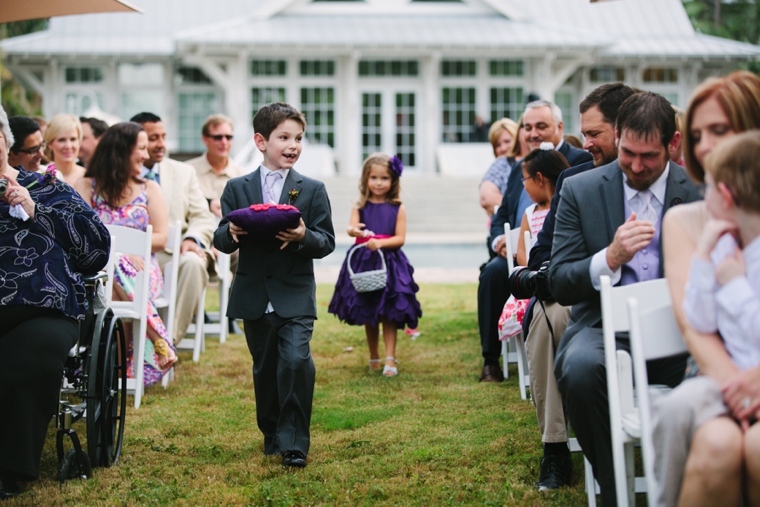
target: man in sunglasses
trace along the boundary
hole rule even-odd
[[[202,192],[209,203],[209,208],[218,218],[222,218],[220,199],[225,186],[230,179],[247,174],[243,167],[233,162],[229,156],[233,140],[233,124],[231,119],[221,114],[217,114],[208,117],[202,128],[202,139],[207,149],[206,153],[196,158],[187,161],[187,163],[195,167]]]
[[[8,158],[9,164],[13,167],[23,166],[27,171],[36,172],[40,169],[40,165],[46,145],[39,126],[33,119],[25,116],[16,116],[11,118],[8,122],[15,141],[9,151]]]

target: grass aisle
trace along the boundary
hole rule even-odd
[[[280,458],[263,456],[263,438],[256,427],[250,356],[242,336],[231,336],[223,346],[211,338],[199,364],[192,364],[190,353],[182,353],[175,381],[166,391],[158,385],[147,390],[141,409],[128,411],[124,452],[119,464],[109,469],[95,469],[93,480],[69,481],[62,487],[54,480],[56,463],[54,433],[51,428],[42,461],[41,479],[31,485],[29,492],[3,505],[331,505],[584,505],[581,456],[575,455],[575,486],[545,495],[534,490],[541,452],[533,404],[520,399],[514,370],[505,384],[478,384],[481,361],[477,326],[475,285],[424,285],[419,293],[425,315],[420,324],[422,335],[414,342],[401,332],[398,345],[399,377],[389,380],[367,370],[368,353],[362,328],[343,325],[326,312],[332,287],[318,287],[319,315],[312,344],[317,376],[308,467],[302,470],[283,469]]]

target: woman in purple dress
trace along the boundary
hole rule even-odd
[[[398,373],[395,356],[397,330],[406,326],[415,329],[422,312],[415,295],[419,289],[413,278],[413,268],[400,248],[405,243],[406,223],[406,212],[399,198],[400,190],[400,178],[403,168],[400,158],[377,153],[369,156],[364,163],[359,187],[361,196],[359,201],[352,211],[347,233],[357,240],[343,264],[329,308],[329,312],[351,325],[364,325],[370,353],[369,365],[372,370],[380,370],[382,361],[379,354],[379,324],[383,323],[383,336],[386,354],[383,375],[387,377],[395,377]],[[350,259],[352,270],[357,273],[381,269],[382,262],[378,249],[383,253],[387,270],[387,282],[384,288],[370,292],[357,292],[350,279],[347,265]]]

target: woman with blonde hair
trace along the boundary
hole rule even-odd
[[[760,504],[760,426],[756,425],[743,432],[739,413],[753,408],[755,420],[760,418],[760,367],[740,371],[731,358],[719,333],[700,334],[689,325],[683,309],[684,294],[692,257],[709,215],[704,201],[672,207],[665,216],[662,227],[664,270],[669,284],[675,316],[692,357],[687,372],[688,379],[656,403],[654,439],[657,451],[655,469],[660,486],[656,504],[666,506],[737,505],[741,504],[742,490],[746,486],[751,506]],[[708,79],[696,89],[686,112],[684,144],[684,158],[691,177],[698,183],[705,183],[704,161],[713,148],[732,136],[748,130],[760,129],[760,78],[750,72],[738,71],[725,77]],[[722,415],[701,400],[705,381],[713,381],[723,387],[723,401],[731,410],[733,417]]]
[[[68,114],[60,114],[53,117],[46,128],[43,136],[47,146],[44,152],[46,158],[51,161],[51,165],[56,169],[58,178],[73,186],[85,173],[85,168],[77,164],[82,138],[82,127],[78,118]]]
[[[493,149],[495,160],[484,176],[479,185],[480,203],[489,217],[493,214],[495,206],[499,205],[506,190],[508,176],[515,162],[514,158],[508,156],[516,143],[518,124],[509,118],[502,118],[492,124],[489,130],[488,137]]]

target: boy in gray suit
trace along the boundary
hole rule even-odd
[[[306,125],[304,116],[294,107],[284,103],[275,103],[261,107],[253,119],[254,140],[264,159],[259,169],[247,175],[229,180],[220,199],[224,217],[214,235],[214,246],[227,254],[240,249],[239,262],[226,316],[244,320],[246,339],[253,361],[253,373],[258,425],[264,436],[264,450],[267,455],[282,454],[284,466],[305,467],[310,442],[309,429],[315,378],[315,370],[309,345],[316,316],[315,282],[312,259],[325,257],[335,249],[335,242],[330,205],[324,184],[301,175],[292,168],[301,153],[303,136]],[[292,204],[298,208],[302,217],[298,227],[280,232],[276,237],[283,243],[278,247],[239,243],[239,237],[248,233],[227,220],[231,211],[261,203]]]

